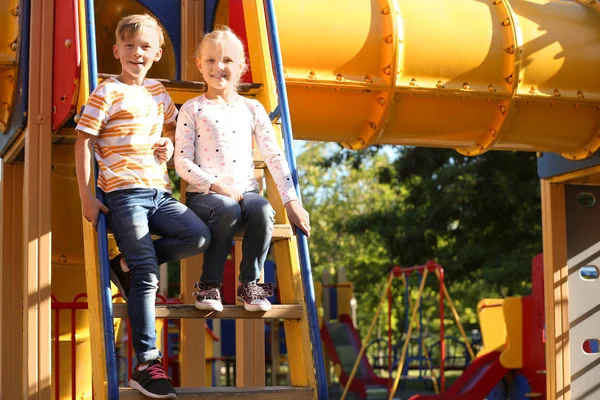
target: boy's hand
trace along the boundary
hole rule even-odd
[[[97,226],[98,216],[99,212],[103,212],[104,214],[108,214],[109,210],[100,200],[95,197],[91,197],[82,203],[82,207],[83,215],[86,219],[88,221],[92,223],[94,230],[97,230]]]
[[[170,138],[166,137],[161,137],[157,142],[157,146],[154,151],[154,155],[156,155],[161,163],[169,161],[172,156],[174,151],[174,147],[172,142]]]
[[[241,201],[243,197],[243,193],[239,190],[238,190],[227,184],[220,181],[216,181],[211,185],[210,190],[216,193],[229,197],[233,199],[237,202]]]
[[[285,204],[285,208],[289,219],[292,224],[297,227],[301,229],[306,235],[309,239],[311,230],[309,218],[309,213],[301,206],[300,201],[294,200]]]

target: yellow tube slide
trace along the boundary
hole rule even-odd
[[[294,2],[279,1],[276,5],[281,44],[295,137],[300,139],[341,142],[347,148],[360,149],[372,144],[392,144],[455,148],[464,155],[476,155],[492,149],[558,152],[570,159],[584,159],[600,148],[600,3],[588,0],[379,0],[305,0]]]

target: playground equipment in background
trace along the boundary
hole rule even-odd
[[[483,341],[483,346],[472,363],[449,389],[437,395],[415,395],[409,400],[466,400],[483,399],[494,400],[534,398],[546,399],[544,339],[544,304],[543,257],[540,253],[532,259],[532,295],[523,297],[511,297],[504,299],[483,299],[477,306]]]
[[[370,398],[385,398],[388,391],[388,379],[377,376],[365,354],[361,354],[361,341],[360,336],[348,314],[340,314],[337,321],[323,323],[321,327],[321,337],[328,359],[334,364],[334,372],[340,385],[330,383],[330,395],[341,394],[342,389],[338,388],[347,386],[348,378],[356,360],[360,355],[360,364],[356,372],[356,378],[350,383],[349,392],[354,393],[361,399]]]
[[[359,353],[354,359],[354,364],[349,376],[341,372],[340,379],[344,387],[342,395],[343,400],[351,390],[356,390],[358,386],[352,386],[355,377],[360,367],[365,368],[365,359],[368,366],[372,370],[366,357],[366,349],[384,303],[388,300],[388,338],[387,355],[389,368],[388,373],[389,378],[382,381],[378,380],[372,382],[381,384],[385,381],[385,389],[390,400],[393,398],[398,389],[400,379],[408,377],[408,367],[410,360],[407,356],[408,348],[411,340],[413,329],[417,322],[417,315],[420,308],[421,300],[428,274],[433,273],[438,279],[439,285],[440,329],[439,352],[439,386],[443,392],[445,385],[445,377],[446,349],[445,340],[444,299],[448,302],[458,329],[463,337],[469,353],[473,357],[469,342],[453,302],[444,283],[444,270],[439,264],[433,261],[428,261],[425,265],[407,268],[394,267],[390,273],[382,296],[366,336],[363,340]],[[392,283],[395,278],[402,279],[405,289],[408,285],[407,278],[412,273],[419,273],[419,290],[412,309],[410,318],[400,352],[399,361],[392,362],[393,352],[392,348],[391,309],[393,308]],[[431,359],[421,339],[417,344],[422,350],[427,363],[427,367],[430,371],[430,378],[437,393],[438,391],[438,381],[435,377]],[[367,397],[369,393],[366,387],[359,387],[361,399]],[[396,365],[396,375],[392,382],[393,371],[391,366]]]
[[[438,369],[440,364],[436,360],[441,359],[441,347],[445,349],[443,371],[453,370],[458,371],[463,371],[474,357],[470,341],[459,322],[461,339],[451,336],[444,336],[445,329],[442,325],[438,339],[434,339],[434,335],[425,335],[423,324],[423,301],[419,301],[418,308],[418,318],[415,322],[416,330],[410,338],[398,392],[406,391],[408,381],[422,381],[425,389],[439,392],[439,388],[442,384],[442,378],[433,376],[433,370]],[[393,301],[393,285],[389,288],[388,295],[387,318],[387,338],[378,337],[368,344],[365,352],[371,359],[371,364],[375,370],[385,371],[388,376],[396,369],[399,361],[401,348],[411,323],[411,313],[414,301],[411,295],[411,278],[419,287],[421,281],[424,277],[422,268],[403,268],[394,272],[399,277],[402,285],[404,309],[404,325],[402,330],[393,335],[392,322],[392,312],[398,302]],[[445,296],[456,321],[459,321],[457,311],[444,283],[443,270],[435,273],[439,279],[439,296],[440,320],[443,321]],[[419,375],[409,374],[409,370],[416,370]],[[420,292],[419,299],[423,298]]]
[[[352,283],[348,281],[344,266],[337,269],[337,283],[331,283],[332,277],[329,270],[324,270],[320,281],[314,282],[317,309],[320,316],[319,321],[321,333],[321,338],[325,350],[324,354],[326,374],[330,395],[338,385],[331,376],[331,364],[333,363],[335,374],[339,380],[339,369],[344,368],[344,364],[339,358],[351,357],[352,353],[357,354],[359,348],[353,338],[358,336],[356,316],[357,303],[355,297]],[[374,372],[368,376],[374,378]],[[333,338],[330,332],[334,332]]]
[[[347,278],[344,266],[337,269],[337,283],[331,283],[332,278],[329,270],[324,270],[322,274],[321,281],[314,281],[316,303],[317,307],[320,311],[320,326],[324,323],[339,319],[340,316],[347,315],[352,321],[355,327],[357,323],[356,318],[356,313],[357,303],[354,294],[353,284]]]

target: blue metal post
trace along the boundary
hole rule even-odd
[[[112,297],[110,285],[108,252],[107,229],[107,224],[106,217],[103,213],[99,213],[97,229],[98,239],[98,254],[100,266],[100,274],[102,306],[102,315],[104,327],[104,332],[108,387],[108,396],[109,400],[118,400],[119,398],[116,357],[113,323]],[[85,12],[86,18],[86,29],[88,44],[88,69],[90,84],[90,90],[94,90],[98,84],[97,75],[98,77],[97,65],[94,8],[94,0],[86,0],[86,8]],[[104,202],[104,197],[102,192],[96,187],[96,195],[99,200]],[[95,174],[94,181],[96,185],[98,174],[98,166],[95,161]]]
[[[323,353],[312,277],[307,238],[301,230],[297,229],[302,278],[307,309],[312,350],[315,366],[318,400],[328,400],[328,389],[325,371]],[[271,47],[281,115],[281,119],[285,148],[290,166],[293,181],[298,197],[301,201],[293,139],[288,100],[287,96],[280,45],[274,5],[272,0],[266,0],[267,25],[269,29]]]

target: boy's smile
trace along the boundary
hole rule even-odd
[[[113,51],[115,58],[119,59],[122,67],[121,73],[118,79],[123,83],[137,85],[141,85],[148,71],[154,62],[160,60],[162,54],[162,50],[159,45],[159,37],[157,31],[151,28],[143,28],[138,34],[134,35],[130,34],[113,46]]]

